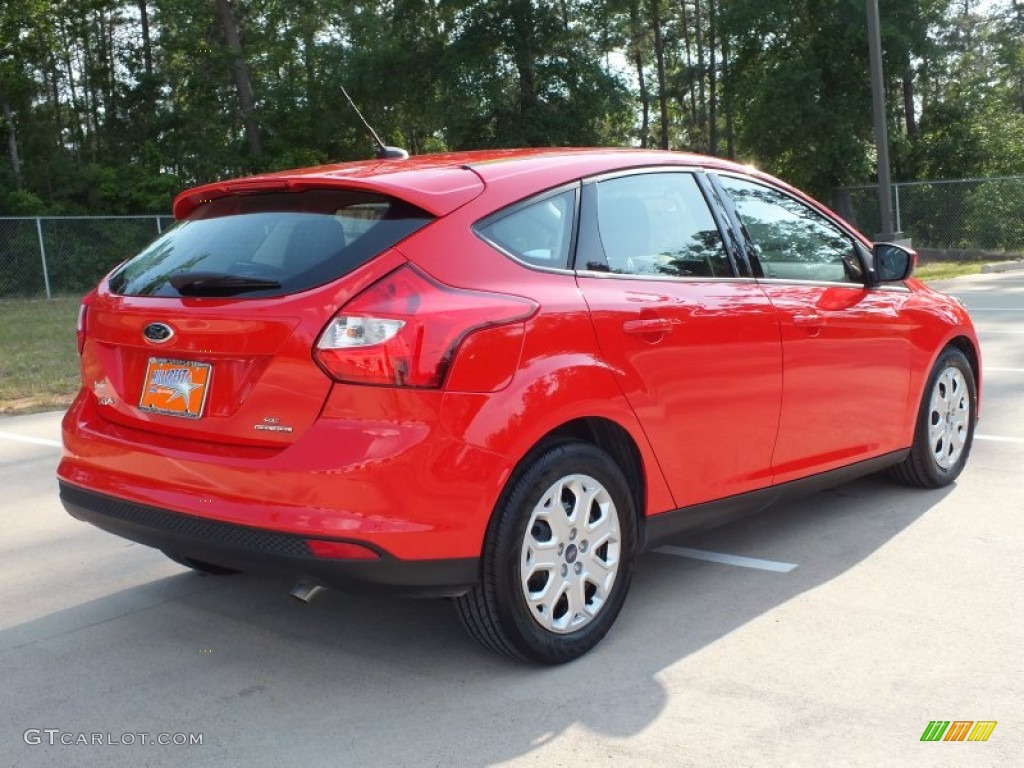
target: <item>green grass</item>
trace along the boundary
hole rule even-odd
[[[926,282],[947,279],[980,273],[983,262],[933,262],[919,265],[914,269],[914,277]]]
[[[69,405],[79,386],[79,360],[76,348],[76,324],[80,297],[60,297],[50,300],[0,300],[0,414],[26,413],[64,408]]]

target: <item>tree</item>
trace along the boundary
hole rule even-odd
[[[7,154],[14,190],[21,191],[24,185],[18,137],[18,121],[16,113],[28,112],[37,87],[25,65],[36,56],[35,43],[31,32],[34,24],[42,22],[46,5],[36,0],[13,0],[0,10],[0,119],[0,129],[6,134]]]
[[[624,84],[601,66],[600,35],[586,24],[581,4],[567,0],[558,6],[526,0],[463,0],[456,15],[453,40],[445,55],[443,100],[448,121],[445,134],[451,148],[491,146],[589,145],[624,141],[629,131],[628,102]]]
[[[737,133],[742,151],[825,200],[835,187],[868,177],[871,158],[871,120],[864,5],[837,0],[734,0],[723,5],[721,14],[724,31],[732,40],[729,78],[724,86],[737,114]],[[928,19],[934,17],[939,0],[902,0],[886,4],[883,19],[883,44],[888,60],[887,75],[890,80],[906,73],[896,64],[927,50]]]
[[[232,56],[232,67],[242,119],[251,154],[257,158],[262,152],[262,141],[256,116],[251,74],[242,47],[238,21],[235,14],[235,4],[233,0],[215,0],[218,15],[226,42]]]
[[[872,149],[863,4],[857,0],[311,0],[296,4],[252,0],[7,0],[0,13],[0,213],[47,210],[56,213],[166,213],[173,194],[184,186],[245,173],[368,157],[372,148],[362,125],[340,94],[345,87],[386,141],[419,152],[526,145],[635,145],[739,155],[825,197],[834,185],[871,180]],[[991,4],[944,0],[885,0],[881,14],[896,178],[1024,173],[1024,0],[996,0]]]

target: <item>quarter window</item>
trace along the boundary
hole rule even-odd
[[[680,277],[732,277],[733,273],[718,228],[694,177],[687,173],[646,173],[611,179],[597,184],[597,224],[609,272],[623,274]]]
[[[575,207],[576,191],[571,189],[535,202],[517,205],[508,212],[501,212],[487,219],[476,227],[477,232],[487,240],[524,262],[537,266],[567,269]]]
[[[803,203],[771,187],[724,175],[719,179],[732,199],[766,278],[837,282],[863,282],[863,270],[852,239],[823,216]]]

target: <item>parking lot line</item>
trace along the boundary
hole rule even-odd
[[[31,444],[60,448],[62,444],[59,441],[22,435],[3,431],[0,431],[0,439]]]
[[[1024,444],[1024,438],[1018,437],[997,436],[980,434],[975,434],[974,439],[998,442],[1017,443]]]
[[[982,369],[986,372],[1005,372],[1020,373],[1024,373],[1024,368],[991,367],[986,366]]]
[[[654,552],[747,568],[777,572],[788,572],[796,568],[797,564],[759,559],[682,547],[668,545],[657,548]]]

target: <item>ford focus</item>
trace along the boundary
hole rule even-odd
[[[297,597],[308,599],[321,587],[376,588],[451,598],[468,632],[492,650],[541,663],[564,663],[590,650],[605,636],[622,608],[639,555],[659,540],[882,469],[903,483],[929,488],[952,484],[967,462],[979,409],[979,343],[964,307],[912,278],[915,254],[897,245],[871,242],[808,196],[759,171],[710,157],[636,150],[517,150],[449,154],[333,165],[216,183],[184,191],[173,203],[177,223],[143,251],[114,269],[82,302],[78,331],[83,386],[64,420],[59,495],[70,514],[204,573],[268,572],[290,579]]]

